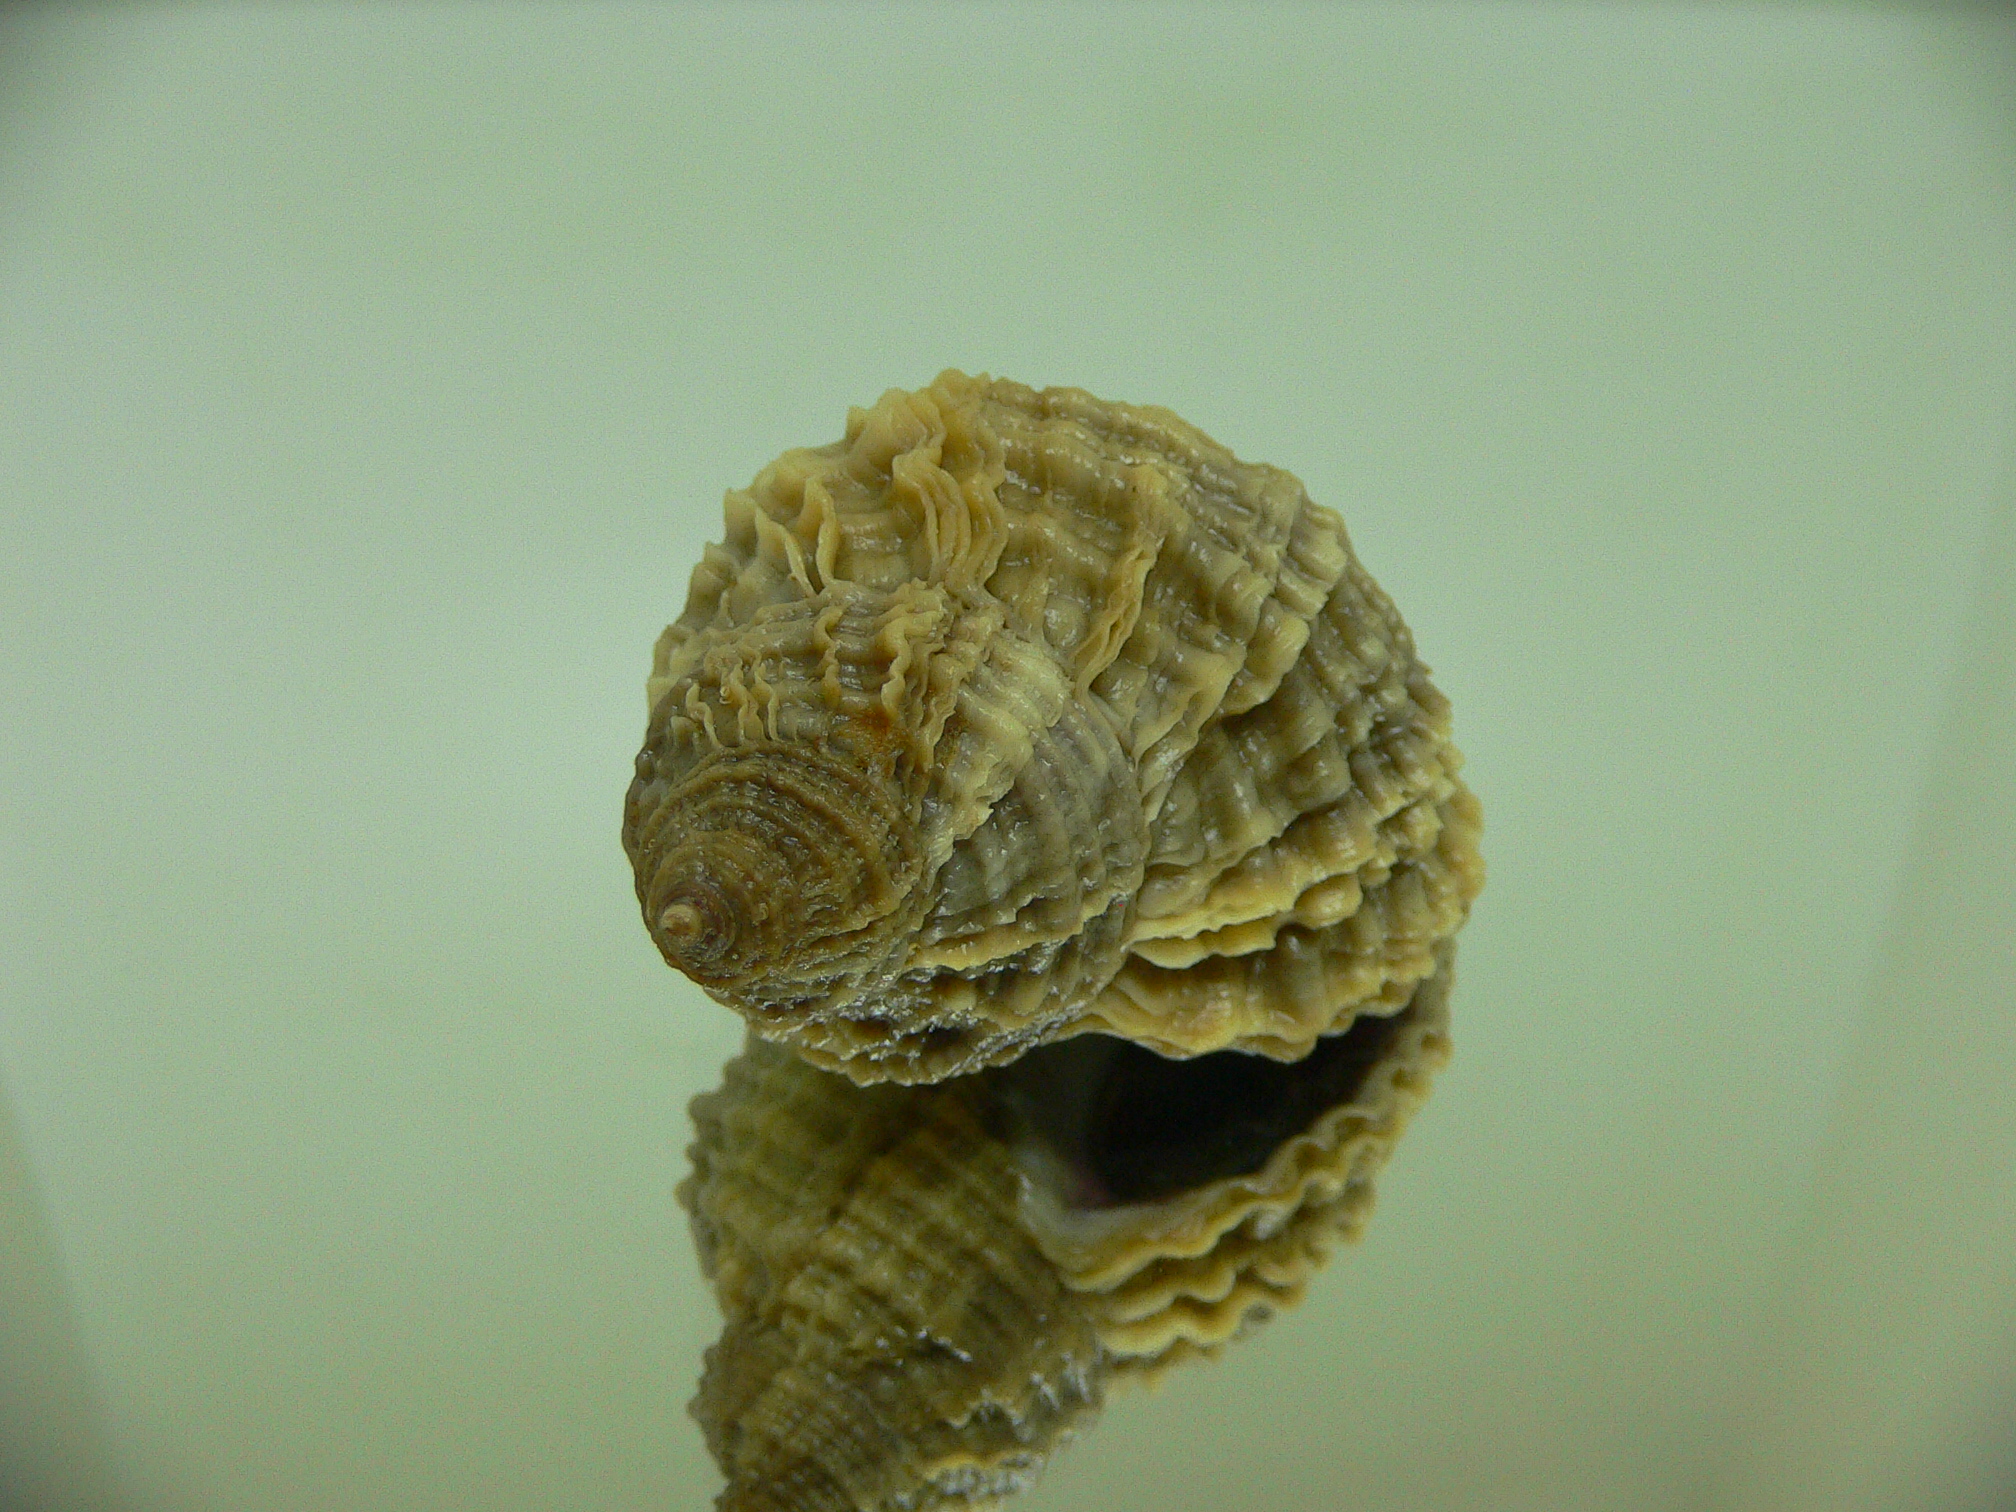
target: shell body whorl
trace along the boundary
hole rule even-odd
[[[660,640],[649,687],[653,718],[626,808],[625,835],[647,924],[665,956],[770,1038],[858,1081],[936,1081],[1012,1061],[1036,1046],[1086,1032],[1115,1034],[1177,1057],[1233,1047],[1291,1060],[1362,1013],[1392,1013],[1405,1003],[1481,887],[1476,804],[1459,782],[1447,711],[1390,602],[1353,558],[1341,521],[1283,471],[1242,461],[1168,412],[947,372],[930,387],[851,412],[841,442],[786,454],[726,500],[727,534],[695,571],[686,610]]]

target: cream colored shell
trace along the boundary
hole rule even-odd
[[[1299,1064],[1259,1071],[1305,1108],[1277,1141],[1263,1123],[1229,1142],[1206,1120],[1228,1085],[1269,1064],[1231,1051],[1149,1069],[1161,1098],[1151,1123],[1175,1139],[1159,1160],[1096,1147],[1114,1122],[1085,1114],[1140,1070],[1070,1044],[1049,1062],[925,1087],[858,1087],[754,1038],[716,1092],[695,1101],[694,1175],[680,1190],[727,1321],[693,1406],[727,1479],[723,1512],[872,1512],[990,1505],[1026,1484],[1053,1451],[1096,1417],[1106,1387],[1209,1353],[1296,1299],[1330,1247],[1359,1233],[1372,1201],[1372,1180],[1447,1054],[1448,947],[1436,971],[1395,1015],[1369,1020]],[[1124,1166],[1170,1189],[1116,1202],[1112,1172]],[[1031,1097],[1067,1104],[1061,1120]]]
[[[664,955],[770,1038],[858,1081],[932,1081],[1010,1062],[1038,1046],[1085,1033],[1113,1034],[1175,1057],[1233,1048],[1291,1060],[1364,1014],[1392,1014],[1408,1001],[1481,887],[1478,805],[1458,780],[1448,712],[1391,603],[1354,559],[1341,521],[1283,471],[1242,461],[1169,412],[947,372],[928,388],[850,412],[842,441],[787,453],[726,500],[727,532],[695,571],[685,611],[660,639],[648,688],[652,713],[624,824],[646,922]]]

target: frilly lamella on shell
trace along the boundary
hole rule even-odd
[[[647,928],[666,960],[748,1021],[749,1045],[693,1109],[698,1136],[681,1196],[726,1320],[694,1405],[737,1512],[851,1512],[993,1505],[1097,1414],[1107,1387],[1211,1352],[1297,1298],[1328,1250],[1363,1227],[1376,1174],[1446,1056],[1455,936],[1482,884],[1479,805],[1460,780],[1448,710],[1392,604],[1353,556],[1342,522],[1282,470],[1244,462],[1168,411],[953,372],[850,412],[841,441],[787,453],[726,499],[726,536],[695,569],[685,610],[658,641],[623,834]]]

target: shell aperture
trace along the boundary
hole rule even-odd
[[[1461,782],[1448,711],[1391,602],[1354,558],[1341,521],[1281,470],[1245,463],[1169,412],[953,373],[851,412],[841,441],[787,453],[726,499],[727,532],[695,570],[685,610],[659,640],[623,835],[646,925],[665,959],[748,1020],[749,1045],[694,1108],[693,1174],[680,1191],[726,1320],[693,1407],[728,1481],[727,1512],[851,1512],[993,1505],[1096,1416],[1107,1388],[1210,1353],[1297,1298],[1330,1248],[1363,1228],[1375,1175],[1445,1058],[1455,936],[1482,884],[1479,805]]]

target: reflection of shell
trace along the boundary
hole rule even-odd
[[[1232,1047],[1293,1060],[1361,1014],[1391,1014],[1409,1000],[1480,887],[1477,805],[1457,779],[1447,711],[1390,602],[1352,556],[1341,522],[1282,471],[1244,463],[1168,412],[948,373],[927,389],[851,412],[842,442],[788,453],[727,499],[727,537],[696,569],[686,610],[660,640],[650,686],[652,717],[625,813],[625,838],[647,924],[665,957],[746,1016],[755,1030],[859,1081],[930,1081],[1008,1062],[1039,1045],[1089,1032],[1113,1034],[1177,1057]]]
[[[1016,1169],[1010,1149],[986,1133],[976,1107],[957,1089],[860,1088],[754,1039],[715,1093],[695,1101],[694,1178],[681,1190],[728,1325],[711,1351],[694,1411],[728,1480],[722,1512],[834,1512],[993,1500],[1016,1490],[1063,1436],[1096,1411],[1104,1376],[1092,1323],[1015,1221]]]
[[[1356,1235],[1371,1204],[1371,1181],[1446,1053],[1447,946],[1435,972],[1396,1014],[1362,1020],[1290,1066],[1230,1051],[1174,1062],[1111,1039],[1083,1039],[1037,1052],[1008,1071],[926,1087],[856,1087],[757,1040],[728,1069],[721,1090],[695,1101],[694,1175],[681,1190],[728,1322],[693,1405],[728,1480],[723,1512],[862,1512],[987,1504],[1019,1488],[1069,1433],[1090,1423],[1108,1380],[1152,1373],[1221,1344],[1295,1298],[1332,1243]]]

